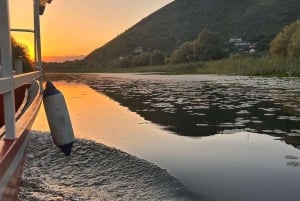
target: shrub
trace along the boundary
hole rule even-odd
[[[269,51],[272,56],[282,56],[288,58],[300,58],[300,20],[297,20],[297,21],[285,27],[282,32],[279,33],[271,43],[270,49]]]

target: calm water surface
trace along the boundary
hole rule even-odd
[[[77,137],[93,139],[108,145],[113,146],[153,162],[166,169],[195,193],[207,200],[220,201],[280,200],[299,201],[300,170],[300,78],[268,78],[192,75],[170,76],[160,75],[114,74],[52,74],[48,77],[54,80],[63,80],[68,82],[57,81],[56,85],[65,95],[71,115],[74,129]],[[39,130],[48,130],[42,109],[33,128]]]

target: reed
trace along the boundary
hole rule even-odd
[[[232,57],[216,61],[212,61],[204,63],[204,67],[198,67],[195,73],[206,74],[218,74],[237,75],[260,76],[300,76],[300,59],[291,60],[287,60],[283,58],[278,57],[274,58],[266,57],[261,57],[245,56],[243,57]]]
[[[276,76],[283,77],[285,76],[300,77],[300,59],[288,60],[284,58],[277,57],[257,56],[233,56],[228,58],[219,60],[203,62],[198,62],[178,64],[172,64],[152,66],[148,66],[125,68],[102,67],[74,66],[66,68],[60,68],[52,69],[46,72],[82,72],[80,73],[97,72],[127,73],[140,72],[159,72],[167,74],[211,74],[234,75],[257,76]]]
[[[242,56],[236,56],[220,60],[204,62],[191,63],[172,65],[168,65],[152,67],[146,67],[131,69],[131,72],[164,72],[168,74],[211,74],[234,75],[257,76],[277,76],[281,77],[286,76],[300,77],[300,59],[291,60],[287,60],[283,58],[278,57],[274,58],[266,57]]]

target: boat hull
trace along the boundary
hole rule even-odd
[[[4,201],[8,201],[16,200],[17,196],[21,169],[23,161],[23,157],[28,140],[28,134],[36,116],[40,106],[42,100],[42,96],[38,83],[35,83],[28,91],[27,101],[24,106],[23,110],[19,116],[16,120],[16,140],[9,140],[5,139],[3,134],[4,130],[3,126],[0,131],[1,136],[0,141],[0,200]],[[23,98],[26,96],[19,92],[20,97],[17,98],[18,93],[15,92],[16,96],[16,100],[23,96]],[[17,100],[16,103],[21,105],[19,100]]]

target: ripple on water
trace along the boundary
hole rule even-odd
[[[292,129],[291,132],[293,133],[300,134],[300,129]]]
[[[276,129],[272,131],[274,132],[272,133],[279,134],[287,134],[287,132],[277,129]]]
[[[264,116],[275,116],[277,114],[271,113],[265,113]]]
[[[251,122],[255,124],[262,124],[264,122],[260,120],[252,120]]]
[[[235,123],[224,122],[226,123],[222,123],[217,126],[221,127],[226,128],[231,128],[235,127]]]
[[[158,119],[159,112],[167,113],[173,117],[175,125],[183,115],[189,123],[185,122],[184,128],[180,128],[180,132],[186,131],[187,135],[191,134],[190,129],[198,119],[205,120],[211,125],[221,125],[209,129],[209,135],[215,135],[220,129],[248,127],[259,132],[267,133],[262,130],[276,130],[277,128],[291,134],[291,129],[300,129],[297,124],[300,120],[298,113],[300,112],[300,102],[298,101],[300,97],[299,91],[299,79],[284,79],[244,77],[200,76],[169,76],[147,75],[119,74],[121,75],[101,75],[97,74],[93,80],[90,76],[81,75],[81,77],[89,83],[96,89],[113,96],[117,101],[134,110],[141,113],[145,111],[150,113],[155,111],[156,115],[151,118],[151,113],[147,115],[148,120],[161,124],[170,124],[169,120]],[[283,121],[290,126],[282,126]],[[225,124],[220,122],[233,122],[230,124]],[[201,133],[200,127],[195,133]],[[244,117],[244,119],[237,119],[237,117]],[[185,135],[185,133],[180,133],[180,135]]]
[[[237,118],[236,117],[235,122],[241,124],[246,124],[252,122],[250,120],[242,118]]]
[[[173,104],[169,103],[152,103],[151,105],[152,107],[161,108],[173,108],[174,107]]]
[[[203,127],[205,127],[209,125],[210,124],[204,123],[199,123],[201,124],[196,124],[196,126]]]
[[[268,112],[274,112],[280,110],[279,108],[258,108],[261,110]]]
[[[205,109],[209,109],[209,105],[204,105],[203,103],[203,105],[189,106],[185,106],[181,109],[186,110],[196,110]]]
[[[289,119],[291,121],[300,121],[300,117],[294,116],[290,116]]]
[[[176,109],[174,108],[163,108],[162,111],[173,114],[176,113]]]
[[[193,113],[190,115],[197,116],[205,116],[207,114],[201,113]]]
[[[274,131],[272,130],[262,130],[263,133],[272,133]]]
[[[241,110],[235,113],[242,115],[243,114],[249,114],[251,113],[247,110]]]
[[[287,116],[280,116],[276,118],[279,120],[288,120],[290,118]]]

